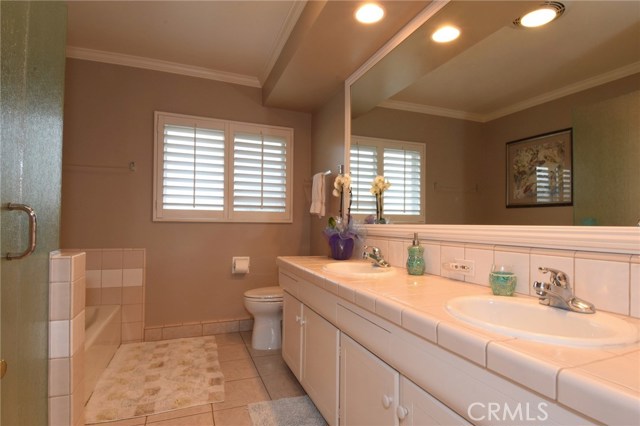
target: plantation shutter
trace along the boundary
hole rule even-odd
[[[370,192],[372,181],[378,174],[378,152],[376,146],[369,146],[356,144],[351,146],[350,155],[350,166],[352,190],[352,205],[351,212],[355,214],[375,214],[375,197]]]
[[[253,133],[240,131],[234,132],[233,147],[233,212],[259,212],[282,213],[286,212],[287,190],[287,142],[286,138],[261,132]]]
[[[390,188],[383,193],[383,217],[394,222],[409,222],[423,223],[425,216],[424,199],[425,145],[421,143],[391,140],[359,136],[352,136],[350,155],[350,169],[352,181],[352,213],[363,215],[375,214],[375,196],[370,193],[372,182],[377,175],[384,176],[391,184]]]
[[[421,174],[421,152],[409,150],[390,148],[384,148],[383,161],[383,174],[392,184],[390,188],[384,193],[384,213],[392,215],[419,215],[421,210],[421,183],[422,179]]]
[[[165,124],[164,129],[163,152],[162,208],[168,210],[199,210],[222,211],[224,207],[224,158],[225,134],[224,129],[213,129]]]

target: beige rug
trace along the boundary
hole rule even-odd
[[[308,396],[295,397],[249,404],[248,407],[253,426],[327,426],[326,422]]]
[[[101,376],[92,395],[85,408],[85,423],[90,424],[149,415],[224,400],[224,378],[218,361],[217,344],[214,336],[200,337],[121,345],[105,371]]]

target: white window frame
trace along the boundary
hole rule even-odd
[[[397,150],[408,150],[420,152],[420,168],[421,172],[420,177],[420,205],[419,214],[415,215],[401,214],[403,215],[392,215],[383,212],[383,216],[392,223],[424,223],[426,218],[425,211],[425,207],[426,158],[426,147],[424,143],[395,140],[352,135],[351,138],[351,148],[360,145],[370,147],[375,147],[377,152],[377,167],[378,175],[384,175],[384,149],[387,148]],[[360,214],[352,212],[353,216],[359,220],[363,220],[368,214]],[[394,185],[392,179],[390,184]],[[352,176],[352,183],[355,177]]]
[[[153,222],[223,222],[258,223],[292,223],[293,217],[292,191],[293,187],[293,158],[294,132],[292,128],[240,122],[157,111],[154,114],[154,156],[153,201]],[[211,129],[224,129],[225,139],[224,168],[224,199],[222,211],[204,210],[184,210],[163,208],[164,150],[164,124]],[[233,205],[234,183],[234,134],[239,131],[282,137],[286,142],[286,164],[285,205],[284,212],[240,211],[234,211]]]

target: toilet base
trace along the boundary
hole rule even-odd
[[[263,317],[263,318],[258,317],[254,318],[254,322],[252,336],[252,347],[257,350],[273,350],[281,348],[281,318],[277,316],[274,318]]]

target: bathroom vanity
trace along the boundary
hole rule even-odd
[[[445,306],[448,300],[460,296],[490,294],[489,288],[430,275],[412,276],[399,267],[385,274],[358,274],[350,277],[326,266],[334,261],[326,257],[278,257],[279,283],[284,290],[283,337],[282,356],[330,425],[484,425],[543,424],[547,425],[636,424],[640,421],[640,384],[621,377],[640,377],[640,344],[631,345],[584,348],[539,343],[477,328],[459,320],[448,313]],[[637,328],[638,320],[619,317]]]

